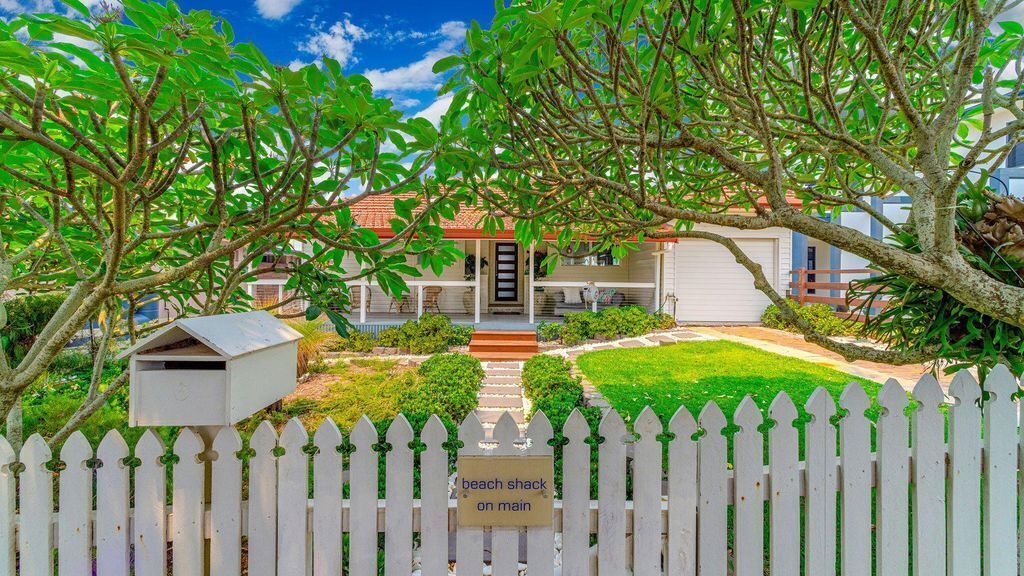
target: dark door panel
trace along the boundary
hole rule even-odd
[[[495,264],[494,301],[499,302],[513,302],[517,301],[520,273],[518,247],[517,243],[495,243]]]

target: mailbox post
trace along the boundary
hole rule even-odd
[[[175,426],[192,427],[203,438],[206,479],[205,503],[209,503],[212,471],[211,454],[214,439],[223,427],[232,425],[280,400],[295,390],[298,341],[302,335],[266,311],[249,312],[179,319],[120,353],[119,359],[130,358],[129,403],[129,426]]]

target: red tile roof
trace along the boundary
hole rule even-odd
[[[396,215],[393,202],[397,199],[406,199],[416,196],[410,193],[395,195],[381,195],[368,197],[351,206],[350,210],[354,221],[362,227],[369,228],[379,231],[391,232],[390,222]],[[442,220],[441,225],[446,231],[474,231],[478,230],[484,217],[489,213],[478,207],[462,206],[453,220]],[[514,220],[509,217],[503,217],[504,226],[507,231],[511,232],[514,226]]]

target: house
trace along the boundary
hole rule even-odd
[[[349,320],[358,325],[389,325],[418,317],[425,312],[442,313],[456,322],[506,329],[533,325],[543,320],[556,321],[571,311],[597,310],[610,306],[639,305],[650,311],[665,311],[683,323],[756,323],[769,301],[754,285],[749,274],[726,249],[711,241],[690,239],[648,240],[619,260],[609,252],[595,253],[587,242],[580,246],[577,256],[561,257],[550,275],[539,264],[552,248],[543,243],[529,248],[514,241],[512,219],[505,221],[505,230],[489,235],[479,227],[485,213],[478,208],[464,207],[453,220],[442,222],[446,238],[456,241],[467,256],[466,264],[447,268],[439,276],[424,268],[422,277],[406,280],[412,291],[400,301],[385,294],[375,285],[364,281],[350,283],[354,303]],[[791,233],[784,229],[743,231],[700,225],[696,228],[710,230],[735,239],[742,249],[761,266],[780,292],[785,290],[791,265]],[[357,225],[374,230],[382,239],[393,235],[389,221],[395,217],[392,195],[365,198],[350,209]],[[258,302],[287,298],[283,285],[286,278],[267,275],[247,286]],[[359,270],[353,257],[341,264],[348,271]],[[409,263],[416,266],[415,257],[409,256]]]

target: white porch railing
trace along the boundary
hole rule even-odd
[[[726,415],[712,402],[695,417],[683,407],[666,424],[648,408],[629,427],[615,411],[607,413],[596,431],[575,411],[563,428],[566,444],[551,447],[552,427],[541,413],[530,422],[523,444],[515,422],[505,414],[490,440],[473,414],[459,427],[460,455],[560,455],[563,475],[552,526],[526,528],[526,560],[530,576],[553,576],[555,534],[561,534],[561,574],[581,576],[597,574],[759,576],[769,567],[772,575],[835,575],[837,563],[846,575],[895,574],[966,575],[1017,576],[1019,444],[1017,382],[1007,369],[998,366],[985,381],[986,401],[979,406],[982,390],[966,371],[951,384],[947,430],[942,390],[932,377],[923,377],[912,394],[917,404],[908,413],[909,395],[892,379],[879,392],[877,423],[865,416],[873,402],[858,384],[850,384],[836,403],[826,390],[817,388],[803,408],[810,417],[798,429],[796,405],[784,392],[763,412],[747,397],[731,417],[739,431],[725,436]],[[247,442],[254,456],[239,459],[244,443],[235,428],[223,428],[212,443],[217,458],[207,465],[202,439],[192,429],[183,429],[172,446],[178,458],[171,464],[159,435],[146,431],[132,453],[118,432],[109,432],[95,451],[81,433],[74,433],[59,453],[65,467],[57,474],[47,466],[54,456],[40,435],[30,436],[19,455],[0,437],[0,574],[39,576],[56,574],[165,576],[170,559],[175,574],[210,574],[237,576],[245,564],[252,575],[343,574],[378,575],[379,535],[383,531],[384,575],[447,575],[450,534],[457,533],[455,559],[459,575],[484,574],[484,528],[458,527],[449,482],[452,469],[444,443],[453,440],[440,420],[432,417],[418,436],[426,448],[416,456],[412,426],[399,416],[385,433],[363,416],[347,436],[353,451],[347,459],[340,451],[344,435],[328,418],[313,435],[314,455],[305,449],[311,438],[297,418],[279,432],[264,421]],[[516,576],[520,559],[519,528],[492,528],[491,569],[495,576]],[[596,500],[591,499],[591,458],[597,449]],[[605,439],[595,448],[588,440],[595,432]],[[132,472],[127,464],[130,453],[141,462]],[[766,417],[775,424],[763,432]]]

